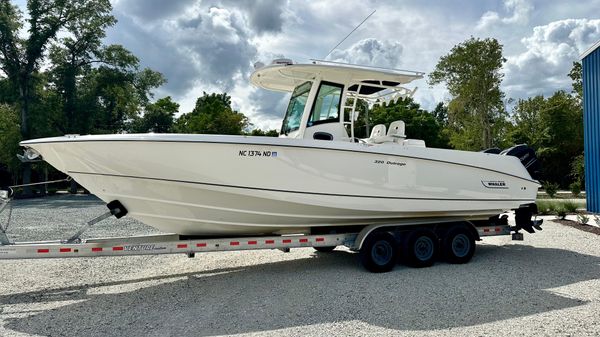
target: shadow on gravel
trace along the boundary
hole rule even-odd
[[[191,335],[206,336],[255,332],[322,323],[358,320],[374,325],[396,330],[429,330],[468,326],[526,316],[586,304],[580,300],[561,296],[548,289],[598,278],[600,274],[600,258],[563,250],[538,248],[522,245],[492,246],[480,245],[473,261],[465,265],[451,265],[440,263],[429,269],[411,269],[398,266],[392,273],[370,274],[357,267],[355,254],[339,251],[329,254],[316,254],[311,258],[242,267],[102,283],[1,296],[0,304],[39,303],[72,300],[81,300],[76,303],[46,310],[28,317],[5,319],[6,328],[29,334],[50,335],[117,335],[121,336],[172,335]],[[121,289],[122,293],[108,293],[102,289]]]
[[[79,194],[75,195],[66,194],[64,195],[57,195],[26,199],[22,199],[12,200],[12,206],[16,209],[25,209],[29,208],[46,209],[62,209],[85,208],[102,206],[106,204],[95,196],[90,194],[84,195]]]

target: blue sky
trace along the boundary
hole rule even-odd
[[[305,1],[290,0],[286,1],[268,0],[245,1],[223,0],[202,1],[186,0],[113,0],[114,14],[119,21],[108,33],[106,43],[122,44],[140,57],[143,64],[161,72],[166,76],[168,83],[157,91],[157,97],[170,95],[182,105],[181,112],[190,112],[196,99],[202,92],[227,91],[237,109],[249,116],[254,124],[262,128],[278,128],[286,105],[286,95],[253,88],[248,82],[253,63],[259,61],[266,63],[277,57],[288,57],[297,62],[307,62],[309,58],[321,58],[373,10],[378,11],[331,55],[331,59],[355,63],[431,72],[441,56],[447,54],[452,47],[472,36],[497,38],[504,47],[504,54],[507,59],[504,68],[505,77],[502,86],[507,98],[522,98],[539,94],[548,95],[559,89],[571,90],[568,72],[581,53],[600,38],[600,0],[564,1],[515,0],[447,1],[418,0],[396,1],[354,0]],[[420,88],[414,98],[427,109],[440,102],[450,98],[442,86],[430,87],[423,80],[413,83]]]

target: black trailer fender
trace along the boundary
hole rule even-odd
[[[407,227],[407,229],[413,226],[417,226],[434,225],[446,223],[465,222],[469,223],[473,228],[477,232],[473,224],[461,218],[449,217],[445,218],[424,218],[415,220],[415,219],[400,221],[394,223],[374,224],[364,227],[358,234],[354,243],[351,247],[351,250],[355,251],[359,251],[368,236],[375,231],[385,231],[387,230],[392,231],[399,227]]]

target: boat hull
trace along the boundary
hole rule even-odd
[[[427,217],[454,217],[468,219],[483,219],[535,200],[538,183],[531,179],[517,158],[469,152],[395,146],[369,146],[358,144],[251,137],[182,135],[115,135],[103,136],[63,137],[28,141],[21,144],[39,152],[48,163],[71,176],[80,184],[106,202],[118,199],[128,210],[130,216],[162,231],[188,235],[246,235],[300,233],[309,231],[311,227],[359,225]]]

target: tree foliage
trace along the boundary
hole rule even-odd
[[[453,47],[449,54],[442,57],[429,77],[429,85],[444,83],[453,97],[448,107],[448,114],[450,137],[453,146],[460,149],[477,150],[491,147],[497,144],[498,132],[494,125],[504,119],[503,94],[499,88],[503,77],[501,70],[503,64],[506,60],[502,55],[502,47],[496,39],[489,38],[481,40],[473,38]]]
[[[419,139],[424,140],[429,147],[448,148],[448,140],[442,131],[443,127],[433,114],[421,109],[420,105],[412,100],[412,98],[401,98],[396,101],[387,104],[377,105],[373,107],[369,114],[370,125],[383,124],[389,125],[392,121],[400,120],[404,121],[406,126],[406,134],[407,138]]]
[[[579,99],[583,99],[583,90],[582,67],[582,63],[580,62],[573,62],[573,65],[571,70],[568,74],[572,81],[573,92]]]
[[[175,131],[179,133],[227,134],[238,135],[242,134],[249,125],[248,119],[243,114],[233,110],[231,106],[231,97],[225,93],[219,94],[214,93],[210,94],[204,92],[202,96],[198,98],[195,107],[192,112],[181,115],[177,120],[174,127]]]
[[[543,179],[558,183],[565,188],[572,181],[570,163],[583,152],[583,114],[578,98],[560,90],[548,98],[538,96],[518,101],[513,111],[514,125],[511,136],[514,143],[526,143],[534,148],[542,163]]]
[[[252,129],[248,134],[248,135],[255,136],[262,136],[273,137],[277,137],[279,136],[279,132],[277,130],[273,129],[265,131],[264,131],[260,129]]]
[[[161,133],[169,133],[173,131],[173,128],[175,115],[179,110],[179,104],[173,101],[171,97],[167,96],[156,101],[156,102],[147,105],[143,116],[134,118],[130,131],[137,133],[144,133],[148,132]]]
[[[0,104],[0,162],[7,166],[8,169],[15,170],[19,167],[19,163],[15,155],[19,148],[18,144],[21,139],[18,113],[15,108],[7,104]]]

